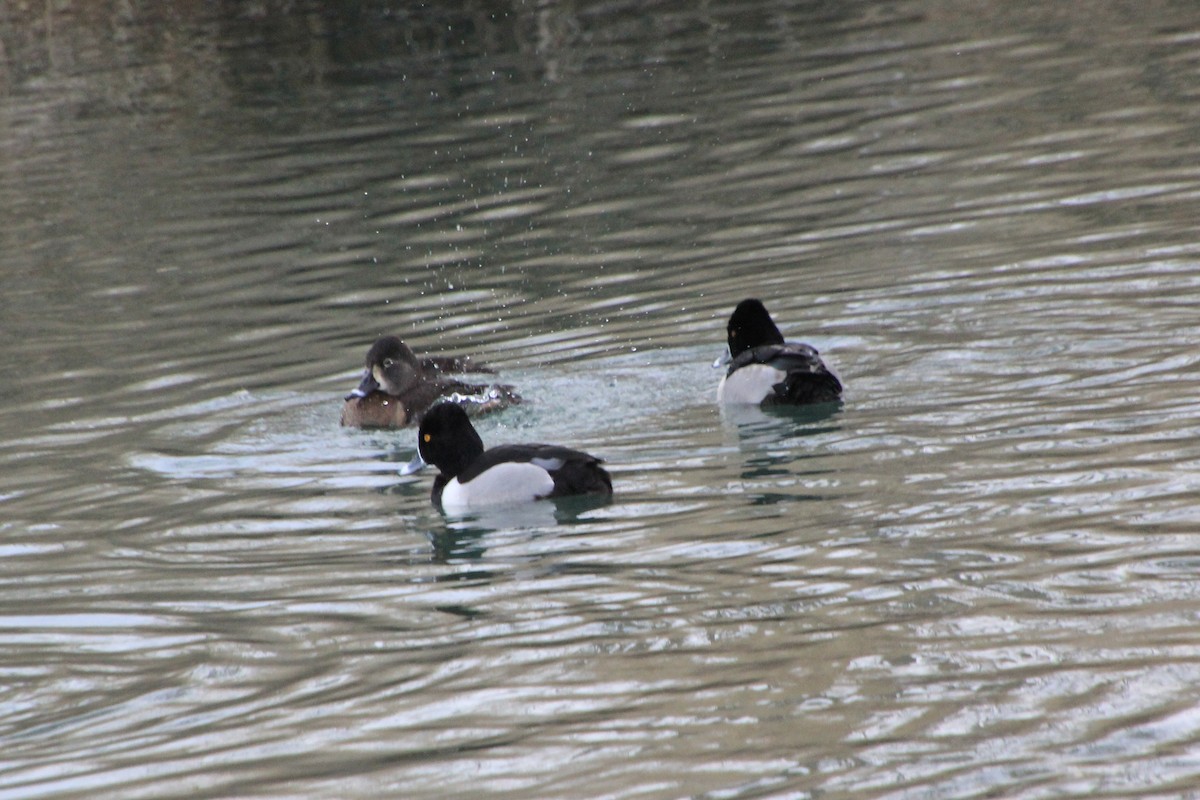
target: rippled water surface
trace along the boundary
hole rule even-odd
[[[1200,12],[1190,3],[670,3],[332,4],[17,4],[0,11],[0,570],[0,797],[89,797],[936,798],[1186,796],[1200,785],[1200,245]],[[479,422],[484,441],[551,440],[590,450],[609,462],[617,495],[603,506],[548,505],[447,518],[429,504],[430,475],[399,477],[416,435],[340,429],[340,397],[354,385],[368,344],[390,331],[423,352],[476,354],[522,391],[528,403]],[[725,318],[744,296],[763,297],[788,335],[817,345],[848,387],[843,408],[822,413],[721,413],[713,404]]]

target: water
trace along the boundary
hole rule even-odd
[[[0,16],[0,335],[0,565],[0,797],[941,797],[1184,796],[1200,780],[1200,544],[1195,206],[1200,191],[1199,14],[1186,3],[962,7],[921,2],[486,5],[427,11],[400,4],[91,9],[64,3]],[[339,405],[371,340],[395,331],[421,352],[476,353],[530,400],[479,425],[485,442],[548,439],[606,458],[617,490],[612,505],[531,508],[446,518],[429,505],[430,475],[398,477],[415,435],[339,429]],[[725,317],[746,295],[763,296],[787,335],[818,345],[848,389],[836,413],[721,413],[712,405]]]

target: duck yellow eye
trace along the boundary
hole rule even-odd
[[[422,439],[423,437],[424,442],[428,443],[430,442],[432,437],[431,434],[427,433],[423,435]]]

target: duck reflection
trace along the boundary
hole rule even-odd
[[[476,510],[457,514],[443,514],[444,526],[428,532],[434,555],[434,560],[443,563],[483,558],[488,549],[488,542],[498,535],[525,537],[532,539],[547,535],[561,535],[561,528],[590,520],[590,512],[611,502],[608,498],[582,497],[570,497],[523,505]]]
[[[777,406],[764,409],[748,406],[722,408],[721,418],[724,428],[736,436],[737,447],[742,456],[741,479],[746,482],[746,493],[753,496],[754,505],[771,505],[783,502],[826,500],[825,494],[803,490],[806,485],[828,483],[835,471],[829,468],[818,443],[812,440],[839,432],[842,426],[837,422],[843,405],[839,402],[804,406]]]
[[[826,434],[840,430],[841,426],[836,421],[843,409],[842,401],[802,406],[772,406],[764,408],[747,405],[721,407],[721,420],[726,429],[736,433],[741,442],[751,444],[773,444],[785,437],[808,437]]]

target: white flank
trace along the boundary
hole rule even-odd
[[[773,386],[787,377],[784,371],[762,364],[751,364],[736,370],[731,374],[721,379],[717,392],[717,402],[725,404],[759,404],[773,392]]]
[[[460,509],[517,504],[530,501],[550,494],[554,485],[552,478],[546,470],[531,463],[504,463],[491,468],[465,484],[460,484],[457,478],[453,479],[444,487],[441,499],[442,506],[446,509],[456,508]]]

